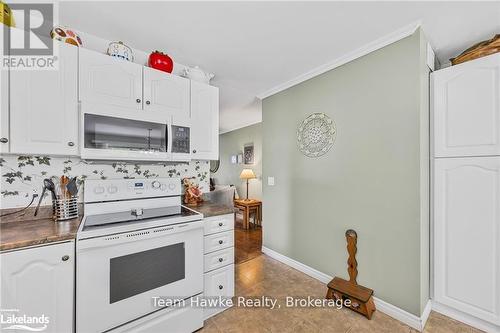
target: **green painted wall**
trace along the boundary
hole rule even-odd
[[[347,278],[345,229],[353,228],[358,232],[359,283],[374,289],[377,297],[416,315],[420,315],[428,296],[428,218],[428,161],[428,90],[426,90],[424,36],[418,31],[413,35],[312,79],[263,100],[263,179],[274,175],[276,186],[263,185],[264,235],[264,246],[330,275]],[[312,159],[301,155],[296,144],[296,129],[304,118],[313,112],[325,112],[336,122],[337,136],[335,144],[325,156]]]
[[[220,135],[219,140],[220,167],[218,171],[210,176],[216,179],[216,184],[234,184],[237,188],[239,195],[243,197],[246,195],[246,181],[241,180],[239,176],[243,168],[251,168],[258,178],[249,180],[249,197],[253,198],[262,199],[262,193],[262,123],[258,123],[253,125],[242,128]],[[234,164],[231,163],[231,155],[235,155],[239,153],[243,153],[243,146],[249,143],[254,143],[254,165]]]

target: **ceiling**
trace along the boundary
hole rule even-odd
[[[261,121],[261,102],[256,97],[326,63],[331,62],[397,30],[419,21],[440,62],[445,64],[448,59],[474,43],[491,37],[496,33],[500,33],[500,2],[288,2],[220,2],[100,1],[62,2],[59,7],[60,23],[109,40],[121,40],[133,47],[146,51],[158,49],[168,53],[180,64],[197,65],[216,74],[212,84],[220,88],[220,130],[225,132]]]

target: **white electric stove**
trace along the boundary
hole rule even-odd
[[[84,191],[84,206],[85,214],[77,235],[76,252],[76,332],[100,332],[118,330],[122,327],[133,324],[135,320],[153,313],[156,319],[159,312],[166,310],[154,307],[153,297],[189,298],[203,293],[203,216],[181,205],[181,180],[177,178],[148,179],[86,180]],[[199,329],[203,324],[201,311],[194,309],[183,309],[182,320],[188,324],[186,331]],[[178,323],[172,323],[172,327],[178,327]],[[170,314],[168,318],[176,318]],[[168,320],[163,325],[169,325]]]

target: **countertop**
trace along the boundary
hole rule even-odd
[[[200,213],[204,215],[205,218],[209,217],[229,214],[233,214],[235,211],[234,207],[232,206],[225,205],[208,201],[204,201],[204,202],[197,206],[185,206]]]
[[[31,208],[21,213],[10,215],[0,218],[0,251],[10,250],[25,247],[67,240],[75,239],[82,217],[76,219],[60,222],[54,222],[50,217],[52,213],[52,206],[40,207],[39,215],[34,218],[34,209]],[[198,206],[189,208],[202,214],[207,217],[230,214],[234,213],[235,209],[231,206],[206,201]],[[3,209],[0,214],[8,213],[17,209]],[[79,212],[83,212],[82,208]]]
[[[25,247],[67,240],[75,239],[81,220],[81,216],[75,219],[61,222],[54,222],[50,217],[52,210],[52,206],[40,207],[39,217],[33,217],[34,209],[27,209],[25,212],[11,215],[0,218],[0,251],[10,250]],[[2,215],[9,211],[13,211],[13,209],[1,210]]]

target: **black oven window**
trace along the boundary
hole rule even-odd
[[[179,243],[167,246],[123,256],[110,259],[110,304],[159,287],[181,280],[185,278],[185,252],[184,243]],[[169,296],[167,295],[158,295],[161,296]]]

